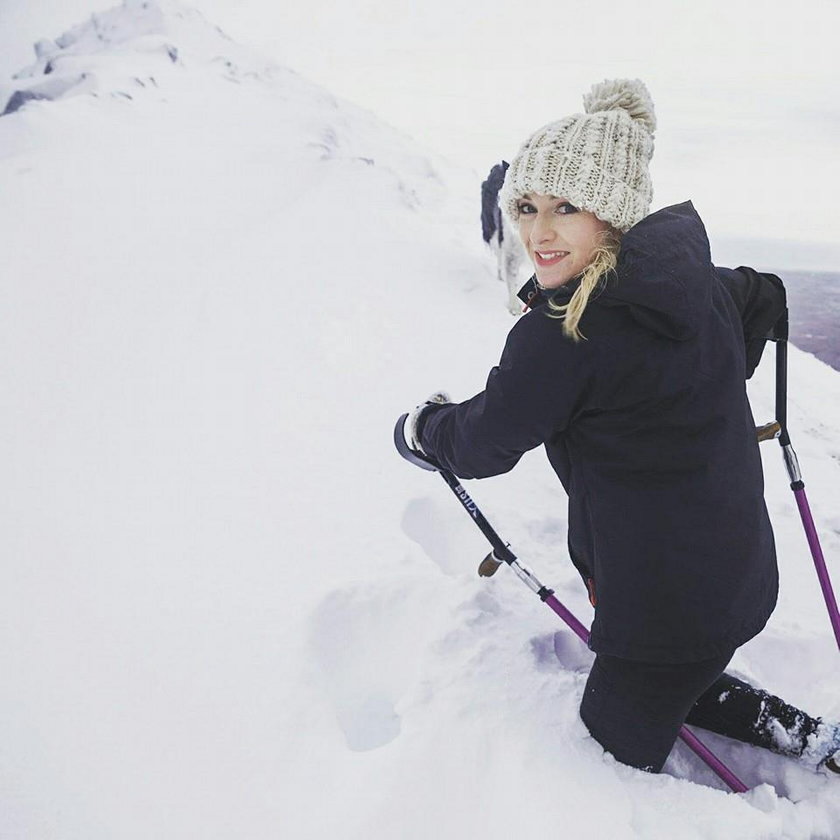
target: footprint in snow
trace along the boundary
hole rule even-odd
[[[422,629],[435,612],[436,591],[424,585],[423,579],[400,578],[390,581],[349,587],[331,592],[311,615],[309,637],[310,661],[316,666],[316,681],[329,699],[348,748],[354,751],[369,751],[385,746],[400,735],[401,719],[396,710],[397,703],[416,682],[418,666],[427,642]]]
[[[406,536],[418,544],[426,554],[446,575],[457,575],[476,568],[482,557],[476,549],[476,537],[468,520],[455,504],[446,507],[429,497],[420,497],[409,501],[402,516],[401,527]]]
[[[348,748],[355,751],[373,750],[394,740],[400,733],[400,719],[394,708],[394,697],[384,673],[387,669],[377,667],[388,652],[388,630],[383,603],[363,605],[360,593],[350,590],[331,593],[314,613],[311,620],[310,641],[312,660],[318,667],[320,682],[333,706],[337,721],[344,735]]]
[[[337,707],[336,712],[338,722],[345,736],[348,748],[354,751],[366,751],[376,749],[391,742],[399,735],[401,727],[400,717],[395,712],[392,699],[384,694],[367,693]]]
[[[531,639],[531,649],[537,666],[543,670],[565,670],[579,672],[588,672],[594,660],[594,655],[577,636],[570,631],[557,631],[553,633],[537,636]]]

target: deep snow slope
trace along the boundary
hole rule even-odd
[[[840,836],[840,783],[710,735],[705,738],[756,791],[735,797],[679,746],[658,778],[620,767],[589,738],[576,713],[591,656],[513,576],[475,577],[486,546],[438,478],[408,466],[391,449],[395,416],[440,386],[462,399],[479,390],[512,322],[478,229],[478,183],[356,107],[239,47],[190,9],[174,3],[128,0],[39,49],[35,64],[2,88],[6,110],[16,91],[19,105],[0,119],[1,348],[0,437],[3,561],[0,567],[0,837],[52,838],[498,838],[559,832],[572,838],[806,838]],[[738,654],[736,669],[816,713],[840,718],[840,666],[775,443],[766,445],[768,500],[777,530],[783,574],[781,603],[767,630]],[[508,476],[471,484],[469,489],[526,563],[586,622],[589,609],[565,554],[565,501],[540,452],[533,452]],[[840,476],[840,378],[826,366],[792,348],[790,423],[827,555],[840,585],[840,520],[829,504]],[[750,386],[758,419],[771,416],[773,371],[765,366]]]

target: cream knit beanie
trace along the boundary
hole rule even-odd
[[[566,198],[577,207],[591,212],[624,233],[648,214],[652,196],[652,187],[648,167],[654,148],[653,136],[656,126],[654,107],[646,86],[639,80],[615,79],[596,84],[583,99],[585,113],[573,115],[542,127],[523,144],[507,171],[498,201],[503,210],[514,222],[519,216],[517,202],[526,192]]]

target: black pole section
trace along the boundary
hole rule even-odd
[[[776,419],[780,426],[779,444],[783,447],[790,445],[787,422],[787,346],[789,330],[788,319],[788,311],[786,307],[784,313],[774,327],[772,339],[776,341]]]
[[[510,549],[502,540],[485,518],[481,512],[465,490],[456,476],[448,470],[441,468],[439,473],[457,497],[464,508],[472,517],[481,531],[493,547],[493,553],[498,561],[510,564],[517,558]]]
[[[491,526],[453,473],[441,467],[432,460],[411,449],[405,440],[404,431],[404,425],[408,415],[404,414],[398,420],[394,430],[394,440],[396,448],[402,457],[426,470],[439,472],[442,477],[452,490],[464,508],[468,512],[484,535],[492,545],[496,561],[510,564],[517,558]]]

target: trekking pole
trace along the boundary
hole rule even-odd
[[[490,576],[503,563],[507,563],[517,576],[545,603],[558,615],[583,642],[588,644],[590,633],[586,628],[555,596],[552,590],[546,587],[526,568],[519,563],[515,555],[494,530],[454,474],[409,447],[404,437],[404,425],[408,415],[404,414],[398,419],[394,431],[395,446],[402,457],[425,470],[438,472],[491,544],[492,550],[479,567],[479,575]],[[744,793],[749,789],[730,769],[683,724],[678,735],[730,788],[733,792]]]
[[[780,427],[778,438],[782,451],[784,462],[791,482],[790,486],[793,492],[804,528],[838,648],[840,648],[840,614],[822,550],[807,498],[797,457],[792,447],[787,426],[787,360],[788,314],[786,309],[774,328],[772,337],[776,342],[776,419]]]

